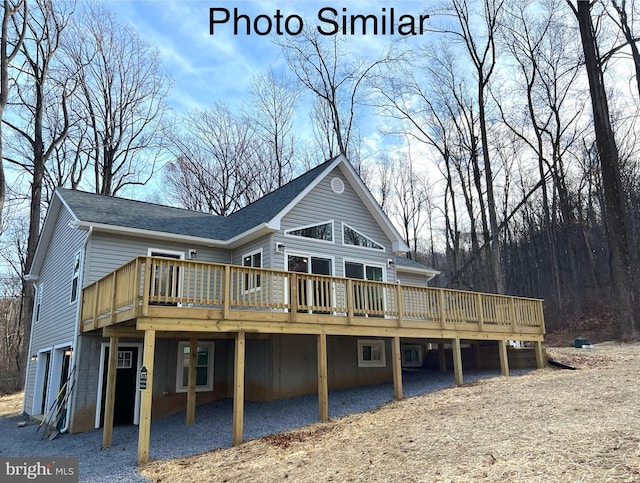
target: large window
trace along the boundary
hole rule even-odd
[[[313,306],[324,309],[332,306],[332,294],[333,288],[331,280],[327,279],[310,281],[299,279],[298,283],[297,298],[299,307],[309,307]],[[287,255],[287,270],[293,272],[314,274],[321,275],[332,275],[333,259],[315,256]],[[315,310],[315,312],[326,313],[330,313],[325,310]],[[300,311],[306,311],[304,308]]]
[[[385,306],[384,287],[361,284],[354,284],[353,293],[355,314],[362,316],[381,316]],[[345,277],[349,278],[372,281],[383,281],[383,267],[368,265],[364,263],[345,261]]]
[[[247,254],[243,258],[243,266],[247,267],[260,268],[262,267],[262,250],[260,250]],[[244,277],[244,287],[245,291],[251,290],[255,290],[260,288],[261,283],[260,274],[256,273],[246,273]]]
[[[297,228],[285,231],[285,236],[294,236],[313,239],[323,241],[334,242],[333,233],[333,221],[329,221],[324,223]]]
[[[198,342],[196,362],[196,391],[209,391],[213,390],[213,371],[214,341],[207,342]],[[188,388],[189,357],[190,353],[190,344],[186,341],[180,341],[178,349],[178,360],[176,390],[178,392],[186,392]]]
[[[345,224],[343,224],[343,243],[347,245],[352,245],[367,248],[378,250],[384,250],[384,247],[370,238],[364,235],[352,228]]]
[[[386,367],[385,345],[383,340],[376,340],[360,339],[357,341],[358,351],[358,367]]]
[[[77,252],[74,258],[72,276],[71,293],[71,297],[70,302],[72,303],[77,300],[78,287],[79,283],[80,269],[80,252]]]

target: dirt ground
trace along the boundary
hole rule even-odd
[[[629,482],[640,481],[640,346],[602,343],[592,349],[548,348],[550,358],[572,365],[578,370],[563,370],[550,367],[517,377],[496,378],[390,403],[372,412],[347,416],[333,421],[247,442],[241,445],[183,459],[153,462],[142,468],[142,474],[156,482],[214,481],[218,482],[287,481],[305,482],[392,481],[459,482],[466,481],[518,481],[537,482],[558,481]]]
[[[22,402],[23,392],[6,395],[0,395],[0,418],[2,418],[16,415],[20,413],[22,409]]]

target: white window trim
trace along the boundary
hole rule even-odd
[[[401,347],[401,365],[404,367],[422,367],[423,359],[422,355],[423,351],[423,346],[418,344],[402,344]],[[418,361],[407,361],[405,358],[405,350],[418,350]]]
[[[243,254],[241,258],[241,266],[246,267],[244,264],[244,258],[251,257],[253,263],[253,255],[260,253],[260,267],[253,267],[253,264],[247,268],[263,268],[263,263],[264,259],[263,250],[262,248]],[[244,287],[244,293],[252,293],[261,290],[262,279],[258,287]],[[243,276],[243,287],[245,282]]]
[[[368,262],[360,259],[344,258],[343,261],[343,275],[346,279],[346,263],[360,264],[363,265],[364,274],[366,278],[366,266],[372,267],[379,268],[382,270],[382,282],[387,282],[387,273],[385,265],[383,264],[372,262]],[[387,306],[387,301],[386,292],[387,288],[382,288],[385,293],[383,308],[386,312]],[[365,317],[369,317],[369,315],[365,313]],[[387,314],[383,318],[388,318]],[[370,281],[365,278],[364,281]],[[358,279],[351,279],[354,280],[360,280]]]
[[[351,226],[343,222],[341,223],[342,227],[341,233],[342,239],[342,245],[344,246],[367,250],[372,252],[379,253],[386,252],[384,245],[378,242],[372,238],[368,236],[357,230]],[[344,231],[345,227],[349,228],[361,236],[380,246],[381,249],[366,247],[358,245],[349,244],[345,243]]]
[[[284,253],[283,270],[288,272],[288,257],[291,256],[306,257],[310,260],[312,258],[319,258],[326,259],[331,261],[331,269],[332,275],[329,276],[335,277],[335,257],[333,256],[316,253],[303,252],[297,251],[291,251],[285,250]],[[285,289],[285,303],[289,303],[289,296],[288,277],[285,281],[284,291]],[[332,284],[332,303],[335,308],[336,299],[335,284]],[[309,271],[306,273],[312,275],[311,268],[311,263],[309,263]]]
[[[358,355],[358,367],[386,367],[386,358],[385,341],[381,339],[357,339]],[[373,361],[363,360],[362,355],[362,349],[366,346],[377,346],[380,348],[381,356],[381,361]]]
[[[173,255],[179,256],[180,261],[185,259],[185,252],[176,250],[157,248],[148,248],[147,252],[147,256],[155,256],[151,254],[153,253],[151,252],[157,252],[161,254],[159,255],[154,255],[157,256],[162,256],[162,254]]]
[[[36,292],[35,295],[33,311],[33,325],[37,324],[41,318],[42,303],[43,285],[44,284],[40,283],[35,285]]]
[[[335,244],[336,235],[335,228],[335,222],[332,218],[331,220],[329,220],[313,223],[284,230],[284,236],[299,239],[321,243],[330,244]],[[332,224],[332,240],[325,240],[291,234],[289,233],[293,231],[300,230],[326,224]]]
[[[214,369],[214,341],[198,341],[198,347],[206,346],[208,349],[208,359],[207,382],[207,386],[196,386],[196,392],[204,392],[213,391]],[[179,341],[178,346],[176,380],[176,393],[183,393],[188,391],[188,386],[182,386],[183,362],[182,356],[184,352],[184,347],[190,347],[190,341]]]
[[[80,282],[80,272],[82,267],[81,264],[82,262],[81,257],[81,253],[79,250],[74,256],[73,260],[72,275],[71,284],[70,305],[77,303],[78,299],[78,294],[80,287],[79,288]],[[78,268],[78,272],[76,276],[75,272],[76,258],[77,260]],[[74,292],[73,285],[75,279],[77,279],[76,287]]]

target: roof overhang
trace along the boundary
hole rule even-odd
[[[399,272],[412,273],[426,276],[428,281],[432,280],[436,276],[441,272],[433,269],[413,267],[403,266],[399,264],[396,264],[396,271]]]

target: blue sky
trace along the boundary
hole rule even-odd
[[[174,87],[169,100],[172,108],[179,111],[193,107],[207,105],[219,100],[234,104],[246,98],[248,86],[251,76],[272,66],[286,68],[286,63],[278,47],[274,45],[270,36],[251,34],[234,35],[232,22],[217,27],[214,35],[209,35],[209,8],[227,8],[233,16],[233,8],[253,19],[261,14],[273,17],[279,9],[284,16],[295,14],[305,18],[311,25],[319,25],[317,15],[319,10],[326,7],[334,7],[341,13],[342,8],[348,8],[347,13],[380,15],[384,6],[388,11],[393,6],[398,13],[418,15],[435,2],[401,1],[389,2],[353,0],[338,2],[307,0],[248,1],[244,0],[138,0],[131,1],[103,0],[113,10],[120,22],[132,24],[150,44],[159,49],[164,64],[173,77]],[[348,36],[349,45],[359,52],[381,52],[389,41],[398,37],[368,34]]]

